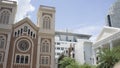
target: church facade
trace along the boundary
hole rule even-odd
[[[0,68],[54,68],[54,60],[55,62],[54,55],[54,48],[55,50],[54,44],[55,26],[55,9],[54,7],[46,6],[41,5],[38,11],[37,16],[37,25],[34,24],[29,18],[25,18],[18,22],[14,24],[15,16],[16,15],[17,3],[14,1],[0,0]]]

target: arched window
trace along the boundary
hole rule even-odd
[[[21,56],[21,63],[24,63],[24,56]]]
[[[18,54],[16,57],[16,63],[19,63],[20,59],[20,56]]]
[[[25,59],[25,64],[29,63],[28,62],[28,56],[26,56]]]
[[[24,54],[19,54],[21,55],[16,55],[15,62],[18,64],[28,64],[29,62],[29,56]]]
[[[43,40],[42,43],[41,48],[41,52],[46,52],[46,53],[50,51],[50,41],[46,39],[47,40]]]
[[[0,49],[3,49],[5,45],[5,37],[4,36],[0,36]]]
[[[0,23],[3,24],[8,24],[9,22],[10,15],[9,11],[5,10],[2,12],[1,11],[0,18]]]
[[[47,17],[47,16],[43,18],[43,29],[50,29],[51,27],[50,28],[51,24],[50,26],[51,22],[50,17]]]

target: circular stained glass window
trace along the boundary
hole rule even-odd
[[[27,51],[29,48],[30,47],[28,42],[29,41],[23,40],[19,42],[18,45],[19,50],[23,51]]]

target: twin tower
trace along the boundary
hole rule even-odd
[[[55,47],[54,43],[55,29],[55,9],[54,7],[46,6],[40,6],[40,7],[37,14],[37,25],[34,24],[29,18],[25,18],[16,23],[14,23],[16,12],[17,7],[17,3],[14,1],[4,0],[0,0],[0,68],[56,68],[54,67],[55,61],[55,55],[54,51]]]

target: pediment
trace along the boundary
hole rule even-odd
[[[13,25],[13,27],[14,33],[13,31],[15,38],[16,36],[25,35],[30,36],[36,38],[37,33],[39,28],[38,28],[30,19],[26,18],[22,20]]]
[[[21,27],[27,26],[33,29],[34,30],[38,30],[39,29],[30,19],[26,17],[27,18],[25,18],[22,20],[14,24],[14,29]]]
[[[110,36],[120,31],[120,29],[119,28],[109,27],[104,27],[98,36],[96,40],[97,41],[101,40]]]

